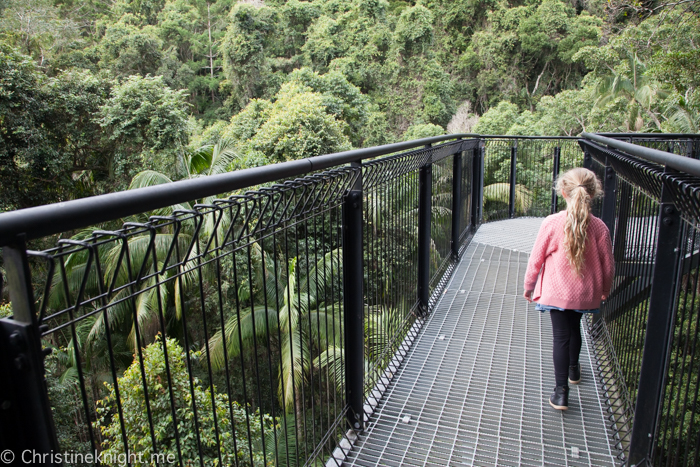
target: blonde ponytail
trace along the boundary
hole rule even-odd
[[[556,188],[558,192],[564,196],[567,202],[567,213],[564,231],[564,246],[567,258],[572,268],[578,276],[583,276],[584,256],[587,239],[587,233],[590,217],[592,200],[603,195],[601,183],[590,170],[582,168],[575,168],[565,173],[558,179]]]

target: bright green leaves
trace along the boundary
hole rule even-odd
[[[289,84],[285,84],[278,94],[277,99],[272,105],[269,116],[250,141],[251,148],[267,155],[274,161],[292,160],[345,150],[350,148],[350,143],[344,133],[344,122],[335,119],[333,115],[326,112],[323,96],[317,93],[304,91]]]
[[[243,108],[251,98],[264,96],[271,72],[268,56],[269,52],[268,48],[275,32],[275,26],[277,19],[277,12],[268,7],[259,7],[251,4],[239,3],[234,6],[229,15],[230,24],[222,43],[223,63],[224,73],[232,86],[232,101],[235,107]]]
[[[519,115],[519,111],[516,105],[506,101],[501,101],[497,106],[493,107],[483,114],[474,128],[474,132],[486,135],[497,135],[508,134],[507,131]]]
[[[141,357],[137,355],[118,382],[124,432],[117,415],[116,386],[107,383],[108,395],[97,403],[97,420],[94,425],[102,433],[103,459],[112,459],[116,466],[120,455],[124,457],[127,452],[141,454],[130,459],[135,466],[152,465],[151,454],[160,453],[167,459],[182,459],[186,465],[202,463],[206,466],[219,466],[220,455],[224,465],[264,465],[262,449],[259,443],[262,437],[262,424],[267,431],[273,429],[273,418],[242,406],[212,386],[206,387],[195,377],[191,384],[188,375],[188,360],[197,360],[197,353],[187,355],[177,341],[170,338],[164,339],[159,335],[157,340],[142,350],[144,374],[141,369]],[[247,423],[248,417],[262,421],[259,423]],[[124,438],[128,443],[128,452],[123,443]],[[155,438],[154,446],[151,429]],[[243,426],[248,429],[235,429]]]
[[[177,153],[187,142],[188,123],[183,91],[173,91],[164,86],[162,77],[147,77],[131,76],[113,90],[112,96],[102,107],[100,113],[100,124],[108,131],[109,139],[119,146],[110,169],[111,174],[117,172],[127,176],[129,181],[137,171],[147,168],[170,173]],[[140,155],[140,161],[133,160],[132,155]],[[154,161],[152,155],[156,153],[161,156]]]
[[[121,76],[155,74],[159,67],[163,56],[162,43],[157,36],[153,27],[146,27],[141,29],[125,21],[112,24],[106,28],[104,37],[100,43],[99,49],[101,58],[100,67],[110,69],[112,76],[117,77]]]
[[[236,140],[242,154],[260,154],[272,161],[291,160],[350,149],[350,138],[360,143],[370,110],[365,96],[337,71],[321,75],[305,67],[290,74],[289,79],[275,96],[273,101],[254,99],[237,115],[231,119],[231,123],[222,134]]]
[[[398,20],[395,32],[395,36],[400,49],[404,55],[408,56],[425,53],[432,44],[433,36],[433,27],[434,17],[430,10],[420,5],[403,10]]]

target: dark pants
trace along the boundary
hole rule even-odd
[[[552,325],[553,341],[553,359],[555,371],[556,386],[568,385],[568,374],[569,366],[578,364],[581,344],[580,322],[583,314],[572,310],[551,310],[550,313]]]

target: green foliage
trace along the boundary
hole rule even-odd
[[[502,101],[497,106],[493,107],[483,114],[474,128],[475,133],[487,135],[496,135],[507,134],[507,131],[519,115],[518,107],[516,105],[506,101]]]
[[[100,123],[107,132],[109,140],[118,146],[110,166],[110,172],[118,175],[120,179],[130,178],[140,169],[147,168],[167,172],[176,160],[176,156],[187,142],[188,125],[183,91],[173,91],[164,86],[162,77],[148,77],[132,76],[113,89],[112,96],[100,109]],[[155,153],[160,157],[154,158]]]
[[[274,161],[292,160],[345,150],[351,148],[348,139],[344,134],[345,124],[326,112],[323,95],[307,91],[291,83],[284,85],[277,95],[277,100],[272,104],[268,118],[250,140],[250,148],[267,155]]]
[[[2,16],[0,20],[0,34],[9,44],[18,48],[24,53],[33,57],[41,67],[50,64],[57,55],[82,42],[80,36],[80,23],[61,14],[60,6],[49,0],[8,0],[2,3]]]
[[[399,16],[395,31],[396,38],[400,49],[407,57],[413,55],[425,53],[432,44],[433,36],[433,24],[434,20],[433,15],[430,10],[421,5],[417,5],[413,7],[405,9]]]
[[[419,124],[413,125],[407,129],[402,138],[405,141],[407,141],[435,136],[439,136],[445,134],[445,130],[440,126],[428,123],[430,124]]]
[[[695,9],[661,7],[631,21],[630,11],[613,2],[606,13],[601,2],[576,4],[562,0],[534,0],[523,3],[488,0],[424,0],[420,2],[373,0],[281,0],[236,2],[232,0],[118,0],[112,5],[99,0],[86,3],[6,0],[0,28],[0,40],[29,55],[38,67],[30,69],[13,58],[5,68],[30,77],[19,94],[8,94],[6,102],[24,103],[1,116],[8,125],[0,158],[4,210],[124,188],[138,171],[155,170],[176,178],[178,154],[184,149],[217,144],[222,137],[232,140],[239,157],[231,169],[400,140],[411,126],[430,124],[445,128],[452,120],[469,121],[471,132],[576,136],[580,131],[698,131],[700,120],[698,86],[700,25]],[[135,100],[152,101],[156,94],[130,97],[133,109],[108,111],[123,86],[144,86],[150,79],[178,94],[177,98],[165,97],[160,107],[169,115],[136,108]],[[472,102],[472,111],[458,118],[458,102]],[[471,129],[480,114],[483,122]]]
[[[361,136],[351,130],[359,128],[365,122],[368,104],[359,91],[336,72],[320,75],[308,69],[302,69],[293,73],[274,98],[274,102],[254,98],[246,108],[233,118],[223,134],[239,142],[240,153],[247,155],[261,154],[273,161],[292,160],[350,149],[348,134],[357,139]]]
[[[12,312],[12,308],[11,303],[0,303],[0,318],[2,318],[11,317],[13,313]]]
[[[271,68],[266,53],[274,36],[277,17],[276,11],[268,7],[243,3],[239,3],[234,6],[229,15],[230,23],[222,43],[223,65],[224,72],[232,87],[231,96],[233,108],[237,110],[245,107],[249,100],[256,97],[265,97],[271,95],[268,85],[271,79]]]
[[[31,58],[7,46],[0,48],[0,150],[1,209],[24,207],[51,201],[56,197],[50,184],[45,184],[38,181],[45,176],[45,171],[53,169],[49,153],[45,155],[36,149],[47,144],[47,134],[40,129],[44,121],[41,87],[43,77],[36,68]]]
[[[155,342],[143,349],[143,366],[146,374],[143,380],[138,356],[118,380],[124,427],[124,433],[117,415],[116,385],[106,383],[109,394],[97,403],[98,420],[94,423],[103,436],[102,446],[104,459],[113,459],[112,465],[119,465],[117,459],[129,452],[138,453],[137,459],[142,459],[143,463],[136,462],[131,465],[151,465],[151,455],[156,452],[177,460],[179,451],[186,465],[202,462],[208,466],[220,465],[219,459],[226,465],[264,465],[262,450],[262,429],[259,423],[249,423],[248,430],[234,429],[246,425],[247,417],[260,420],[260,414],[231,401],[226,394],[218,393],[215,387],[204,387],[196,377],[191,386],[186,365],[187,355],[175,339],[157,337]],[[262,421],[268,431],[273,427],[272,417],[264,415]],[[145,416],[147,412],[145,386],[149,389],[147,395],[153,427]],[[151,435],[151,428],[155,434],[155,447]],[[122,441],[125,436],[129,451]],[[195,353],[188,358],[198,358]],[[254,446],[251,453],[248,445]],[[179,445],[175,440],[177,435],[179,439]]]
[[[117,16],[130,15],[134,16],[137,21],[143,25],[155,25],[157,22],[159,13],[163,8],[166,0],[118,0],[115,4],[113,8]]]
[[[109,25],[105,30],[105,34],[99,45],[100,55],[100,66],[109,70],[112,76],[124,77],[132,75],[141,75],[154,74],[159,68],[164,55],[161,41],[157,36],[153,27],[149,26],[142,28],[132,25],[129,21],[130,17],[124,17],[120,22]]]

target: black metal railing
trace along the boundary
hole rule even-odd
[[[17,453],[37,453],[48,464],[296,465],[331,459],[342,462],[345,445],[362,426],[379,388],[430,307],[430,298],[441,286],[479,218],[473,214],[472,187],[480,187],[481,144],[478,139],[465,140],[456,135],[366,149],[8,213],[0,215],[0,235],[14,318],[2,320],[2,432],[0,442]]]
[[[658,133],[599,133],[600,136],[607,137],[626,142],[679,155],[696,159],[700,159],[700,135],[696,134],[680,134]]]
[[[573,138],[486,136],[485,141],[483,211],[484,222],[525,216],[534,217],[546,216],[557,211],[558,201],[553,189],[553,182],[560,173],[582,165],[583,155],[577,143],[578,138]]]
[[[589,323],[596,350],[599,371],[609,407],[609,422],[622,452],[621,461],[628,465],[696,466],[700,460],[700,416],[697,378],[700,372],[699,333],[700,307],[696,298],[699,289],[698,274],[700,203],[700,162],[633,144],[627,144],[595,135],[584,134],[581,145],[586,153],[586,162],[605,182],[605,196],[597,212],[611,229],[616,267],[613,289],[600,317]]]
[[[600,318],[590,324],[609,408],[610,425],[625,463],[663,465],[697,465],[700,439],[698,405],[698,256],[699,187],[694,137],[687,135],[613,135],[617,140],[563,138],[453,135],[354,151],[18,211],[0,215],[0,239],[14,318],[0,320],[0,371],[6,384],[0,385],[0,445],[19,453],[37,453],[46,464],[300,465],[321,462],[340,464],[396,371],[427,314],[435,304],[465,246],[480,223],[523,216],[545,216],[562,208],[552,185],[559,173],[580,165],[591,167],[605,183],[606,196],[595,208],[612,231],[617,269],[614,289]],[[655,143],[689,158],[649,151]],[[620,143],[630,139],[647,147]]]

